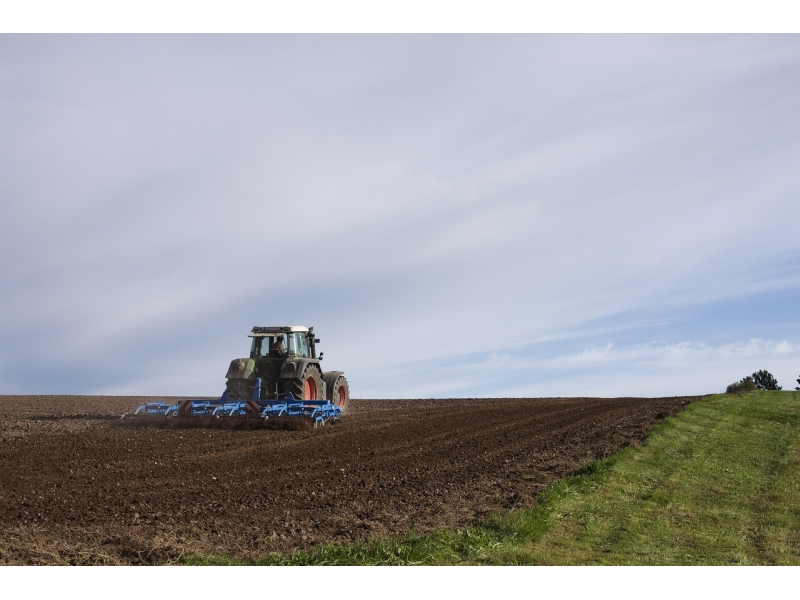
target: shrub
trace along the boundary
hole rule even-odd
[[[757,388],[756,384],[751,376],[748,376],[737,382],[730,384],[726,389],[726,393],[731,394],[738,394],[751,391],[755,391]]]
[[[777,381],[772,374],[765,370],[760,370],[752,374],[752,379],[757,387],[762,390],[780,391],[783,386],[778,385]]]

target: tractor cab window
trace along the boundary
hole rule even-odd
[[[293,332],[287,335],[288,339],[288,347],[287,349],[289,353],[294,353],[299,357],[310,358],[311,355],[307,336],[305,332]]]
[[[270,337],[254,337],[251,346],[251,358],[268,357],[273,344],[274,338]]]
[[[263,356],[265,351],[268,351],[269,344],[266,338],[258,337],[253,337],[252,339],[251,350],[250,354],[251,358],[257,358]]]

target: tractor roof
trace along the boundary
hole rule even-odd
[[[255,326],[247,337],[273,337],[281,334],[293,332],[308,332],[310,328],[302,326]]]

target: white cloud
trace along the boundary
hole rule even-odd
[[[761,369],[768,369],[786,389],[794,389],[794,381],[800,374],[800,345],[786,341],[751,340],[715,345],[696,341],[670,342],[654,342],[621,346],[610,343],[588,346],[579,351],[551,356],[492,352],[482,357],[466,357],[459,361],[426,363],[416,362],[398,365],[388,373],[390,381],[404,379],[409,385],[395,389],[391,397],[401,397],[410,389],[413,396],[422,395],[445,397],[451,394],[459,396],[529,397],[558,396],[648,396],[693,395],[722,392],[728,384]],[[367,388],[360,393],[368,397],[381,394],[382,388],[379,378],[366,378]]]
[[[684,323],[689,308],[799,288],[798,191],[797,38],[776,36],[224,37],[70,37],[0,37],[0,131],[0,337],[5,381],[36,391],[119,389],[152,393],[216,393],[229,360],[246,351],[245,334],[251,325],[293,322],[315,325],[325,341],[326,363],[353,374],[354,389],[377,395],[432,395],[533,388],[497,378],[543,365],[566,372],[550,388],[577,390],[567,371],[603,365],[671,372],[695,362],[715,365],[723,346],[712,340],[654,346],[647,330],[621,345],[614,333],[637,328],[611,317],[648,309]],[[488,352],[496,358],[464,374],[408,377],[412,364],[438,364]],[[532,343],[549,341],[558,358],[520,364],[515,353]],[[18,364],[37,360],[58,366],[59,377],[32,379]],[[732,318],[717,327],[728,341],[753,335]],[[797,354],[789,341],[785,350],[752,350],[789,359]],[[565,354],[559,340],[587,346],[585,352]],[[103,376],[89,380],[81,367],[94,364]]]

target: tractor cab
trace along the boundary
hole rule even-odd
[[[315,344],[320,341],[314,337],[313,328],[308,328],[296,326],[286,326],[284,327],[254,327],[250,336],[252,340],[250,358],[257,360],[269,359],[304,358],[317,359]]]

